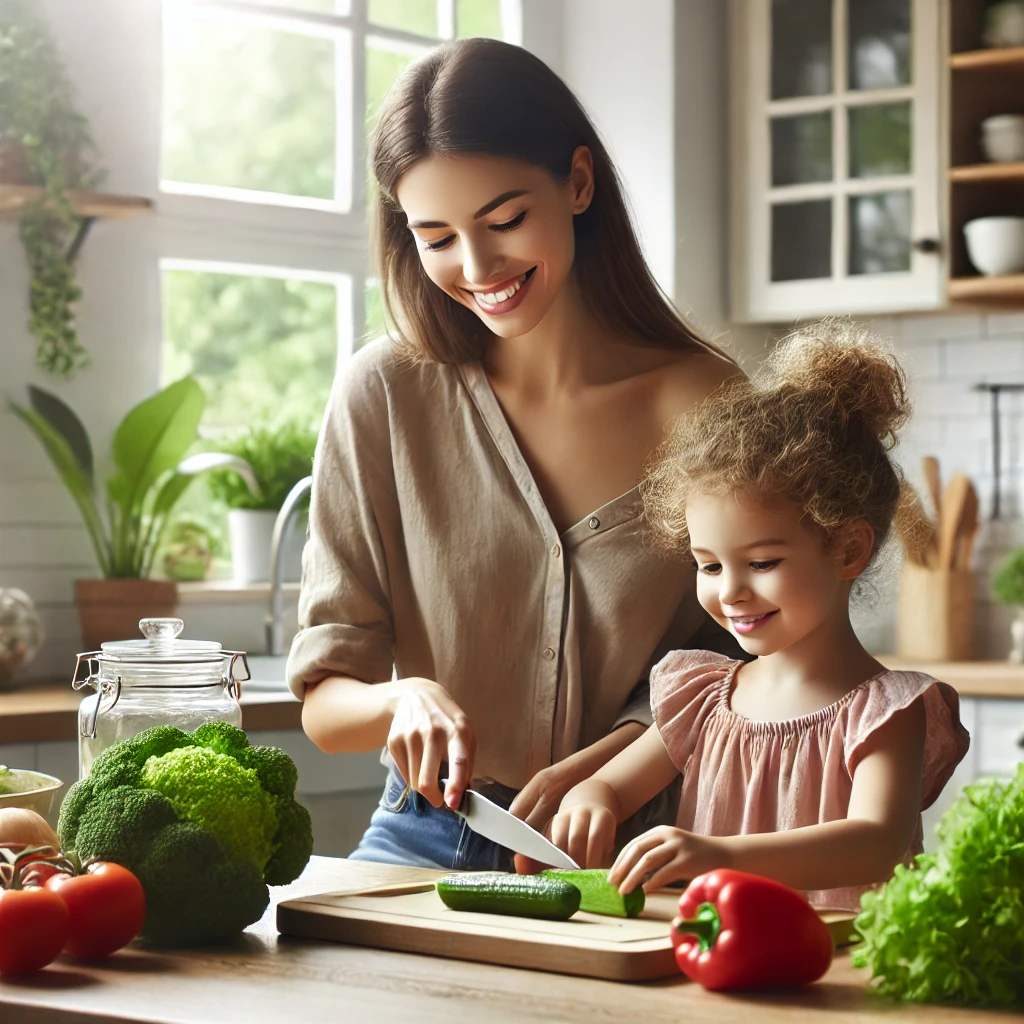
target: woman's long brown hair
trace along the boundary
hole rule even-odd
[[[415,242],[396,197],[397,184],[408,169],[427,155],[467,153],[510,157],[547,170],[561,183],[569,179],[573,153],[578,146],[588,146],[593,158],[595,191],[589,208],[574,218],[575,256],[573,268],[580,292],[596,318],[611,330],[636,343],[671,349],[721,352],[687,325],[657,284],[644,259],[630,219],[617,172],[593,125],[567,85],[541,60],[520,47],[489,39],[473,38],[444,44],[407,67],[385,99],[369,144],[378,189],[374,228],[376,257],[386,311],[393,333],[422,357],[450,363],[480,359],[491,333],[470,310],[456,302],[430,281],[422,268]]]

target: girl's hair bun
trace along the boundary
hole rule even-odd
[[[851,429],[864,429],[889,449],[895,444],[896,433],[908,419],[911,411],[905,374],[891,351],[863,325],[842,319],[829,319],[801,329],[781,340],[756,376],[758,383],[767,387],[791,388],[811,399],[820,414]]]

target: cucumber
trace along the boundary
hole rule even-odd
[[[452,910],[500,914],[556,920],[567,920],[580,908],[581,892],[576,886],[563,880],[539,875],[527,876],[497,872],[466,872],[447,875],[437,880],[436,889],[442,901]]]
[[[643,889],[638,887],[626,896],[620,895],[616,887],[610,885],[607,880],[608,870],[600,869],[576,870],[551,870],[542,871],[541,876],[566,881],[577,887],[581,894],[580,909],[587,912],[622,917],[636,917],[644,909],[645,897]]]

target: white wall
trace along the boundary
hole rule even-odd
[[[84,295],[78,318],[80,338],[92,357],[92,365],[68,382],[35,368],[35,345],[26,328],[28,277],[15,223],[0,223],[0,316],[5,327],[0,340],[0,395],[24,402],[30,382],[58,394],[76,410],[89,429],[97,456],[107,451],[111,435],[126,410],[157,388],[159,376],[159,308],[154,217],[143,216],[127,222],[96,222],[81,253],[78,264]],[[79,108],[88,118],[109,172],[105,187],[111,191],[153,196],[156,190],[159,118],[158,70],[161,56],[145,43],[160,37],[152,31],[152,20],[159,17],[159,4],[104,0],[38,0],[51,25],[78,90]],[[29,675],[70,677],[80,640],[72,593],[73,578],[95,574],[96,566],[77,512],[36,441],[3,404],[0,408],[0,586],[21,586],[38,602],[48,639]]]

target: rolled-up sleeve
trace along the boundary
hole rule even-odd
[[[631,693],[624,708],[615,720],[610,731],[614,731],[627,723],[636,722],[648,727],[653,724],[653,716],[650,701],[650,685],[649,680],[645,678],[638,683]]]
[[[335,379],[314,459],[308,538],[303,551],[298,630],[288,658],[287,675],[290,688],[302,700],[307,686],[332,675],[344,675],[370,682],[391,679],[394,657],[394,637],[386,548],[382,538],[389,530],[401,532],[394,481],[387,388],[372,362],[358,354]]]

